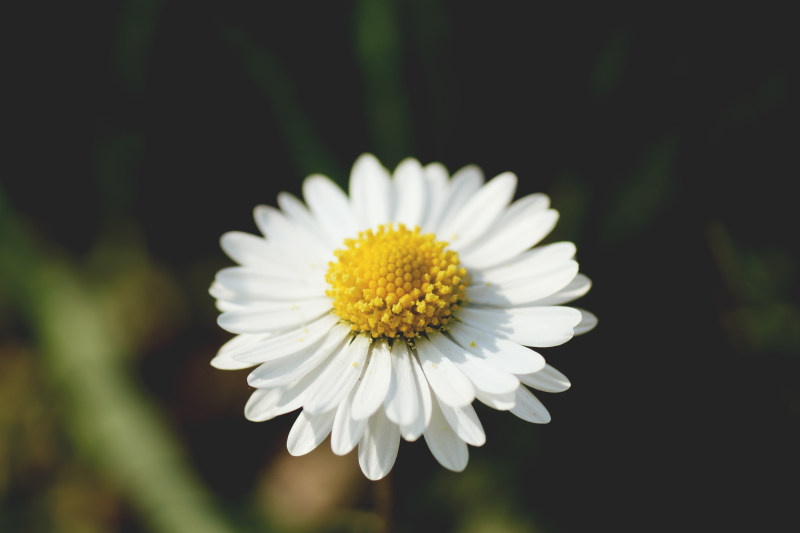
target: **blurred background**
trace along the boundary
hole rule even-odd
[[[798,178],[795,28],[788,14],[763,10],[642,8],[532,6],[526,3],[466,3],[435,0],[277,3],[232,1],[129,0],[72,2],[20,7],[5,17],[6,169],[0,177],[0,532],[456,531],[460,532],[687,531],[797,531],[800,434],[800,298],[796,202],[787,185]],[[217,270],[230,264],[217,243],[226,230],[257,231],[250,215],[255,203],[273,204],[280,189],[299,194],[302,177],[320,171],[344,185],[353,160],[369,150],[391,169],[405,156],[443,163],[451,172],[474,162],[490,177],[508,169],[520,177],[519,195],[540,191],[549,194],[562,219],[548,241],[571,240],[594,287],[578,304],[599,315],[597,330],[542,353],[574,383],[569,392],[542,397],[554,420],[539,427],[477,405],[488,439],[484,447],[470,449],[470,465],[461,475],[441,469],[422,442],[403,443],[391,476],[374,484],[361,476],[355,455],[335,457],[327,442],[308,456],[291,459],[284,447],[293,414],[260,424],[244,420],[247,371],[218,371],[208,363],[229,336],[218,327],[208,288]]]

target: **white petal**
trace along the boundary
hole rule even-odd
[[[568,284],[578,273],[579,267],[577,261],[569,260],[562,263],[556,263],[546,270],[531,271],[530,276],[525,279],[499,283],[473,283],[467,287],[467,297],[471,302],[499,307],[518,306],[530,304],[553,294],[557,292]]]
[[[509,339],[525,346],[548,347],[563,344],[573,337],[573,328],[581,321],[581,315],[579,311],[566,307],[519,307],[503,309],[466,307],[458,311],[459,319],[471,326]]]
[[[416,357],[411,355],[410,359],[415,381],[416,390],[418,394],[419,410],[416,418],[412,423],[400,426],[401,434],[406,441],[415,441],[420,437],[430,421],[431,417],[433,400],[431,390],[423,371]]]
[[[267,389],[278,393],[278,398],[274,405],[262,405],[256,410],[255,406],[249,410],[247,405],[244,412],[246,418],[255,422],[261,422],[289,412],[302,407],[308,397],[309,391],[319,378],[327,366],[323,364],[318,366],[304,376],[285,388],[277,389]]]
[[[538,353],[517,343],[467,325],[461,322],[454,322],[449,328],[449,332],[457,342],[475,354],[486,359],[497,368],[513,374],[522,374],[535,372],[541,370],[545,364],[544,358]]]
[[[458,368],[472,383],[476,389],[489,393],[505,393],[513,391],[519,386],[519,380],[511,374],[498,369],[482,358],[477,357],[461,346],[444,335],[433,333],[429,338],[430,342],[448,359],[454,363]]]
[[[558,213],[554,210],[546,208],[550,201],[544,194],[532,194],[517,201],[508,208],[482,238],[460,252],[460,257],[463,264],[479,268],[485,268],[502,263],[516,256],[540,242],[544,237],[552,231],[558,219]]]
[[[427,339],[421,339],[415,344],[420,364],[433,391],[439,400],[453,406],[462,406],[470,404],[475,396],[475,390],[470,380],[460,371],[458,367]]]
[[[332,451],[338,455],[345,455],[354,449],[360,441],[366,427],[369,419],[354,420],[351,414],[351,410],[352,400],[355,394],[355,387],[345,398],[340,404],[336,412],[331,435],[331,443]]]
[[[281,211],[274,207],[266,205],[257,205],[253,211],[253,217],[257,226],[268,242],[285,243],[291,243],[296,237],[296,230],[293,224],[288,221]]]
[[[291,221],[279,210],[271,206],[259,205],[254,208],[254,218],[257,225],[266,238],[268,242],[276,246],[285,254],[304,261],[314,262],[327,255],[330,250],[318,242],[313,233],[309,234],[303,227]]]
[[[218,311],[223,312],[239,310],[247,308],[249,304],[242,302],[235,302],[227,300],[216,300],[215,305]]]
[[[393,218],[396,222],[404,224],[410,228],[420,225],[426,212],[428,204],[427,190],[422,166],[416,159],[408,158],[400,163],[394,172],[393,181],[394,194],[397,199]]]
[[[241,265],[258,269],[268,272],[274,276],[284,277],[288,279],[296,279],[297,271],[292,269],[292,262],[297,263],[297,260],[288,260],[272,245],[262,238],[251,234],[235,231],[224,233],[220,239],[221,248],[229,257]]]
[[[245,417],[253,421],[264,421],[295,410],[303,406],[308,396],[309,391],[319,378],[327,365],[320,365],[284,389],[258,389],[258,391],[269,391],[263,400],[258,401],[255,392],[245,408]]]
[[[393,422],[401,426],[412,424],[420,414],[421,408],[420,394],[417,389],[412,362],[412,357],[406,343],[402,341],[395,341],[392,346],[390,359],[392,365],[389,388],[385,400],[385,411],[388,418]]]
[[[574,328],[574,335],[580,335],[586,333],[590,331],[596,327],[598,323],[597,317],[592,313],[588,311],[581,308],[575,308],[582,313],[582,317],[581,322],[576,326]]]
[[[453,249],[459,250],[482,236],[497,220],[513,197],[517,183],[517,177],[509,171],[492,179],[470,198],[460,211],[441,227],[437,237],[450,243]]]
[[[589,278],[584,275],[579,273],[568,285],[556,293],[536,302],[536,305],[545,306],[559,305],[576,299],[586,294],[591,287],[591,282]]]
[[[549,412],[541,402],[525,387],[521,386],[517,391],[516,398],[516,404],[514,408],[510,409],[511,413],[526,421],[536,423],[549,423],[551,419]]]
[[[484,176],[482,170],[478,167],[474,165],[468,165],[458,171],[453,175],[449,185],[447,195],[445,199],[442,203],[441,213],[436,219],[432,219],[429,223],[432,232],[436,234],[438,238],[442,238],[441,233],[441,228],[449,224],[454,217],[461,211],[464,206],[480,189],[484,182]]]
[[[357,381],[363,370],[369,348],[370,341],[364,335],[359,335],[354,338],[353,342],[345,346],[341,352],[334,356],[308,394],[304,407],[308,412],[316,414],[337,408],[339,404],[350,391]]]
[[[294,196],[286,192],[280,192],[277,197],[278,204],[287,217],[304,230],[308,235],[313,237],[321,245],[329,251],[336,249],[341,243],[334,240],[330,233],[318,223],[305,205],[298,199]]]
[[[331,308],[330,298],[321,298],[294,302],[283,302],[280,307],[270,309],[258,308],[252,309],[248,308],[224,312],[218,318],[217,322],[220,327],[232,333],[260,333],[280,331],[307,325],[322,315],[330,312]]]
[[[382,410],[378,410],[370,419],[359,444],[358,455],[360,467],[367,478],[374,481],[385,477],[393,467],[398,453],[400,436],[399,428],[386,417]]]
[[[538,193],[534,193],[523,197],[511,204],[503,213],[492,228],[489,234],[474,242],[469,246],[465,247],[463,253],[470,253],[479,248],[489,245],[495,233],[505,231],[511,226],[521,224],[524,226],[529,226],[529,216],[546,211],[550,204],[550,199],[546,194]],[[528,249],[532,244],[512,254],[516,255]]]
[[[249,375],[247,380],[249,385],[256,388],[271,387],[286,387],[328,360],[331,354],[340,352],[344,347],[344,343],[350,340],[346,338],[350,332],[350,328],[337,323],[324,338],[308,345],[296,353],[264,362]]]
[[[485,433],[476,413],[471,405],[458,408],[449,406],[440,402],[439,406],[445,418],[458,437],[466,443],[475,446],[482,446],[486,440]]]
[[[366,369],[356,389],[356,393],[352,403],[351,415],[356,420],[368,418],[380,407],[386,397],[390,384],[392,369],[392,365],[390,349],[386,340],[382,339],[373,343]]]
[[[476,398],[482,403],[494,409],[502,411],[507,411],[513,408],[516,404],[516,390],[511,392],[502,394],[490,394],[477,391]]]
[[[255,344],[251,347],[243,348],[230,356],[244,363],[258,363],[283,357],[299,352],[327,335],[338,321],[338,317],[332,314],[328,314],[315,321],[304,326],[281,334],[264,337],[263,341]]]
[[[568,390],[571,384],[568,378],[550,365],[546,365],[544,369],[535,373],[518,376],[520,381],[526,385],[542,391],[554,393],[562,392]]]
[[[222,287],[234,295],[231,300],[242,299],[260,301],[293,301],[324,297],[326,288],[323,275],[318,278],[299,277],[295,280],[288,281],[284,278],[274,277],[251,268],[230,267],[220,270],[217,274],[215,280]]]
[[[329,232],[336,243],[341,243],[346,238],[352,238],[357,236],[357,225],[348,198],[340,188],[327,177],[320,175],[314,175],[307,178],[303,183],[303,193],[305,200],[318,224]]]
[[[532,272],[545,272],[556,266],[574,258],[576,250],[575,244],[568,242],[558,242],[528,250],[503,264],[486,269],[475,270],[470,273],[476,281],[496,284],[532,278]]]
[[[284,394],[284,390],[274,389],[257,389],[252,393],[245,406],[244,412],[247,419],[253,421],[262,421],[270,419],[277,415],[273,414],[277,409],[278,402]]]
[[[427,208],[419,225],[424,233],[428,233],[435,232],[436,224],[440,217],[448,194],[448,171],[441,163],[432,163],[425,166],[423,169],[427,201]]]
[[[279,300],[271,301],[259,298],[255,298],[241,294],[235,294],[230,299],[217,300],[216,304],[223,312],[232,311],[257,312],[282,312],[286,309],[298,305],[306,305],[313,302],[315,299],[295,300]],[[322,297],[316,298],[322,301]]]
[[[373,228],[380,224],[386,223],[392,220],[392,186],[388,172],[372,154],[364,154],[355,161],[350,176],[350,197],[353,211],[359,230]]]
[[[238,295],[229,289],[223,286],[215,280],[212,283],[209,289],[209,294],[216,299],[228,300],[233,299]]]
[[[300,456],[308,453],[314,450],[328,435],[331,432],[335,411],[324,413],[317,415],[312,415],[303,410],[298,416],[289,433],[287,441],[287,448],[290,454],[294,456]]]
[[[429,425],[423,434],[426,442],[432,454],[441,465],[450,470],[458,472],[463,471],[468,461],[468,452],[466,443],[458,437],[445,418],[437,402],[433,402],[432,418]]]
[[[267,335],[237,335],[224,344],[219,350],[216,356],[212,359],[210,364],[216,368],[224,370],[235,370],[252,367],[257,363],[245,362],[234,360],[232,356],[242,350],[246,350],[256,345],[267,337]]]

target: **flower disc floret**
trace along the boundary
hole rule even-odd
[[[419,226],[411,230],[400,223],[396,228],[392,224],[359,233],[358,239],[345,239],[344,248],[335,251],[337,261],[331,262],[325,278],[331,287],[325,292],[333,301],[333,308],[340,317],[350,323],[353,330],[369,334],[374,338],[383,337],[394,338],[398,336],[412,338],[445,326],[464,299],[467,285],[465,268],[459,266],[459,254],[446,248],[448,243],[436,240],[434,234],[421,234]]]

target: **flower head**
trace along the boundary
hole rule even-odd
[[[506,172],[485,183],[481,170],[471,165],[449,177],[444,166],[405,159],[392,175],[367,153],[357,160],[351,173],[349,197],[328,178],[315,174],[302,184],[305,203],[286,193],[278,194],[279,209],[258,205],[253,215],[263,237],[237,232],[223,234],[221,247],[239,266],[221,269],[210,289],[220,311],[219,326],[237,335],[222,347],[211,364],[220,369],[254,368],[247,381],[255,390],[245,408],[245,417],[259,422],[302,408],[288,436],[288,449],[294,456],[310,452],[329,436],[334,453],[345,454],[357,447],[360,466],[369,479],[381,479],[393,468],[401,438],[411,441],[423,436],[435,458],[449,470],[463,471],[468,461],[467,444],[481,446],[486,437],[471,403],[476,399],[497,410],[507,410],[528,422],[547,423],[550,414],[528,388],[557,393],[570,387],[569,381],[529,347],[552,347],[594,327],[597,318],[587,311],[561,305],[587,293],[591,281],[579,272],[573,243],[563,242],[535,247],[553,228],[558,217],[544,194],[531,194],[512,203],[517,177]]]

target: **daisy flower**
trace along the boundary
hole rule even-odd
[[[481,169],[470,165],[450,176],[440,163],[423,166],[415,159],[405,159],[391,175],[374,157],[365,153],[352,166],[348,195],[324,175],[312,175],[303,182],[304,203],[288,193],[278,194],[278,208],[260,205],[253,212],[261,236],[232,231],[221,236],[221,248],[239,265],[219,270],[210,289],[220,311],[219,326],[237,335],[224,345],[210,364],[223,370],[255,367],[246,380],[255,390],[244,408],[247,419],[261,422],[302,408],[288,436],[288,451],[295,456],[311,452],[330,435],[332,451],[343,456],[357,447],[360,469],[372,481],[386,476],[395,463],[401,438],[411,442],[422,436],[436,460],[447,469],[461,472],[469,462],[467,445],[482,446],[486,437],[472,404],[475,400],[533,423],[548,423],[551,415],[531,391],[560,392],[570,387],[569,380],[532,349],[559,345],[592,328],[598,320],[589,312],[561,305],[587,293],[591,280],[578,272],[574,244],[565,241],[534,248],[553,228],[558,217],[544,194],[532,194],[512,202],[518,180],[513,173],[503,173],[485,183]]]

